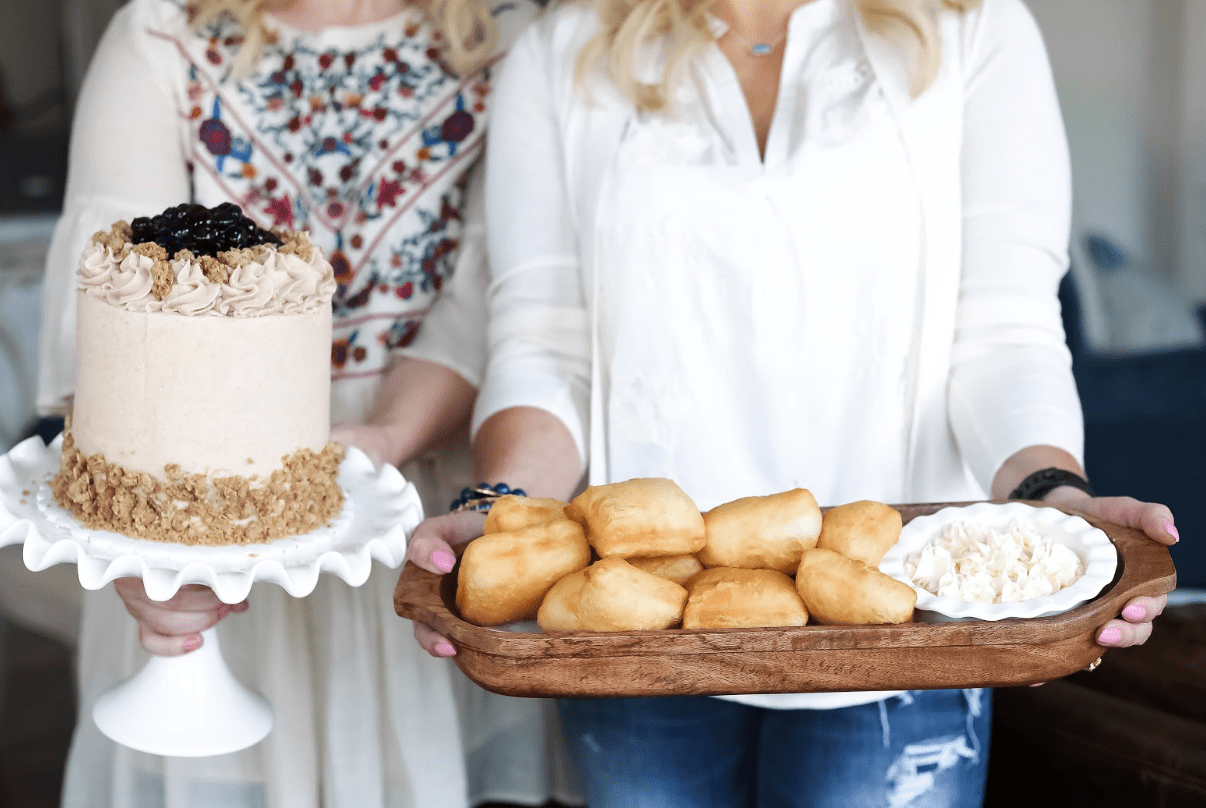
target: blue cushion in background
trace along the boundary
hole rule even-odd
[[[1206,518],[1199,498],[1206,494],[1206,350],[1178,350],[1136,355],[1111,356],[1093,353],[1085,347],[1075,286],[1069,274],[1059,289],[1065,328],[1073,357],[1073,369],[1085,414],[1085,468],[1097,492],[1103,495],[1123,495],[1167,504],[1172,510],[1182,540],[1171,549],[1180,587],[1206,588]]]

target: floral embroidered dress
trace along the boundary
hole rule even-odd
[[[353,42],[342,29],[315,35],[277,25],[253,75],[239,82],[227,81],[241,38],[233,23],[217,24],[184,42],[168,33],[152,31],[189,55],[185,85],[194,199],[208,205],[231,198],[262,225],[306,230],[326,252],[338,281],[332,361],[338,411],[349,417],[363,411],[365,399],[395,349],[409,346],[445,281],[453,275],[461,234],[465,173],[483,147],[484,115],[490,88],[488,70],[463,80],[443,64],[429,29],[415,13],[358,31]]]
[[[365,415],[382,372],[399,350],[442,363],[477,385],[484,365],[484,264],[481,229],[466,213],[470,168],[482,152],[491,69],[461,78],[442,61],[439,36],[416,8],[376,24],[304,33],[268,18],[271,36],[250,70],[239,70],[241,32],[229,19],[194,32],[181,0],[134,0],[117,13],[97,51],[77,107],[66,202],[47,263],[39,405],[44,412],[59,408],[74,390],[74,269],[89,235],[116,220],[148,215],[189,200],[212,206],[232,199],[262,226],[307,230],[336,267],[331,408],[335,420],[358,420]],[[276,712],[275,728],[265,741],[244,752],[208,759],[163,759],[119,747],[101,736],[88,717],[96,696],[143,665],[135,624],[111,589],[85,594],[80,649],[80,714],[64,787],[64,806],[334,808],[452,807],[483,799],[542,803],[551,797],[573,802],[575,788],[545,756],[548,705],[493,697],[467,683],[447,660],[430,659],[414,642],[409,624],[393,615],[391,595],[397,572],[378,567],[365,585],[355,589],[324,575],[312,596],[296,600],[270,584],[252,589],[249,612],[224,619],[218,628],[223,652],[236,675],[269,698]],[[509,43],[537,9],[531,0],[495,3],[501,43]],[[451,497],[418,479],[432,508]],[[430,463],[407,473],[431,478]]]

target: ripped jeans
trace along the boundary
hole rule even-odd
[[[911,691],[870,704],[830,710],[779,710],[754,707],[711,697],[564,700],[559,703],[563,729],[590,808],[931,808],[980,808],[987,774],[991,690]]]

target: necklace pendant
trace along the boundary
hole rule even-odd
[[[773,45],[765,43],[752,44],[751,51],[754,56],[766,56],[771,55],[774,49]]]

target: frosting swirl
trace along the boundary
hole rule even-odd
[[[166,262],[175,282],[162,301],[151,293],[157,261],[150,256],[125,249],[115,254],[110,245],[92,241],[83,252],[77,273],[79,289],[86,294],[128,311],[139,312],[166,312],[192,316],[255,317],[276,314],[299,314],[312,312],[329,305],[336,288],[332,267],[317,246],[311,246],[309,261],[296,254],[270,249],[232,269],[225,284],[209,279],[198,261],[187,259],[187,252]]]

